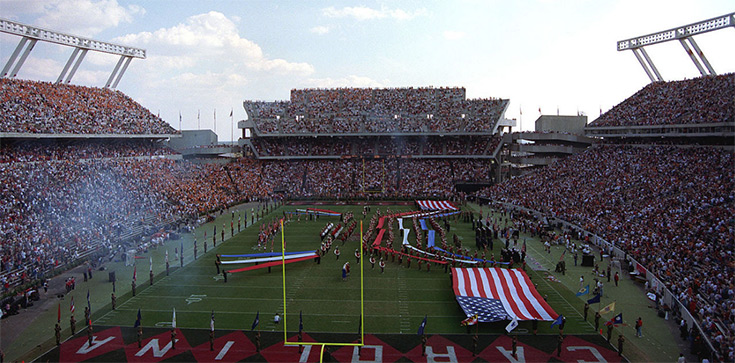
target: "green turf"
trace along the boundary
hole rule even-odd
[[[157,281],[154,286],[122,304],[118,309],[100,318],[99,323],[129,325],[134,321],[137,310],[142,308],[144,325],[162,325],[171,320],[172,310],[176,307],[178,327],[186,328],[207,327],[211,310],[226,318],[218,320],[218,326],[224,329],[248,329],[259,311],[263,329],[273,329],[272,318],[276,312],[283,314],[281,279],[281,267],[273,267],[271,274],[266,270],[257,270],[230,275],[228,284],[216,279],[215,256],[210,253],[187,267]],[[410,333],[416,331],[424,315],[430,317],[427,329],[433,333],[462,333],[465,329],[459,325],[464,316],[452,293],[450,276],[437,266],[430,272],[419,270],[415,261],[410,269],[388,261],[385,272],[381,274],[379,268],[371,269],[369,262],[364,266],[365,330],[376,333]],[[358,230],[342,247],[341,242],[335,242],[343,252],[339,260],[331,253],[318,264],[308,261],[286,265],[287,322],[294,330],[298,323],[298,312],[303,312],[304,325],[311,331],[330,332],[357,332],[360,313],[360,289],[359,268],[354,257],[354,251],[358,246]],[[285,233],[287,251],[300,251],[317,249],[320,243],[319,232],[328,222],[337,222],[337,217],[322,217],[317,220],[307,221],[292,221],[286,224]],[[257,229],[249,229],[216,248],[216,254],[252,253],[256,242]],[[567,291],[561,293],[544,281],[542,275],[531,273],[533,279],[538,282],[541,294],[549,295],[553,305],[567,306],[566,299],[574,295]],[[453,217],[449,237],[456,232],[464,241],[475,241],[470,223],[455,222]],[[589,325],[580,319],[569,318],[566,329],[571,334],[593,332]],[[352,273],[346,282],[341,279],[341,267],[346,260],[352,263]],[[334,206],[329,208],[341,212],[352,211],[359,216],[361,208],[357,206]],[[505,324],[487,324],[479,329],[497,333]],[[187,303],[186,299],[194,295],[207,295],[194,303]],[[555,331],[542,322],[539,333],[551,333]],[[410,210],[410,207],[391,207],[392,211]],[[280,235],[273,251],[280,252]],[[522,323],[520,329],[530,329],[530,323]],[[500,254],[500,244],[496,242],[496,256]],[[405,228],[411,228],[411,222],[406,219]],[[284,207],[289,212],[297,207]],[[396,225],[394,235],[399,236]],[[281,215],[279,209],[273,215]]]
[[[108,265],[117,275],[118,308],[112,312],[109,307],[111,284],[98,278],[73,292],[77,306],[77,320],[81,320],[88,285],[91,292],[94,324],[132,326],[140,308],[144,327],[167,327],[176,308],[177,328],[209,328],[209,316],[214,309],[218,329],[250,329],[256,314],[260,312],[260,329],[267,331],[276,329],[271,320],[276,312],[283,314],[283,304],[281,267],[231,274],[226,284],[216,275],[215,254],[235,254],[254,253],[260,222],[229,239],[230,214],[226,213],[216,218],[218,244],[214,251],[211,246],[212,222],[198,228],[196,234],[199,245],[199,259],[193,261],[192,235],[184,235],[180,241],[168,241],[166,247],[147,252],[138,263],[138,294],[133,298],[129,292],[133,268],[120,263]],[[431,334],[461,334],[466,331],[459,323],[465,317],[452,292],[450,276],[440,266],[432,266],[431,272],[419,271],[414,261],[410,269],[387,260],[384,274],[364,260],[365,331],[372,333],[393,333],[414,334],[424,316],[428,316],[427,332]],[[331,252],[317,264],[310,260],[286,265],[287,318],[288,330],[297,331],[301,311],[305,330],[312,332],[358,333],[360,311],[360,273],[353,254],[358,245],[359,227],[344,245],[338,241],[342,254],[338,262]],[[632,361],[672,361],[679,353],[662,327],[663,320],[654,317],[652,309],[640,309],[646,306],[645,298],[630,281],[624,280],[619,290],[608,289],[608,296],[616,297],[619,309],[630,323],[640,310],[648,330],[661,330],[664,334],[649,342],[654,334],[646,334],[647,341],[634,338],[632,326],[623,330],[630,342],[640,347],[626,351]],[[560,282],[551,282],[546,278],[549,273],[527,270],[542,296],[546,295],[552,308],[567,317],[565,334],[594,334],[594,327],[581,317],[582,299],[574,295],[579,273],[589,273],[588,268],[574,267],[569,255],[567,276],[557,276]],[[293,220],[285,225],[287,252],[319,249],[319,232],[329,222],[337,223],[337,217],[321,217],[316,220]],[[13,345],[6,353],[8,358],[40,355],[52,337],[56,311],[52,309],[39,318],[37,323],[27,329],[23,343]],[[538,240],[528,238],[529,254],[551,270],[562,251],[557,247],[547,256]],[[448,241],[455,232],[469,248],[474,249],[474,234],[470,224],[452,218]],[[169,277],[162,274],[165,249],[170,250],[171,266],[178,266],[178,261],[173,261],[173,248],[184,242],[185,268],[172,267]],[[479,325],[480,334],[501,334],[507,322]],[[342,212],[353,211],[359,222],[362,217],[362,208],[358,206],[317,206]],[[304,206],[284,206],[264,217],[263,221],[270,221],[281,216],[284,211],[293,211]],[[158,273],[153,286],[148,288],[148,258],[151,254],[154,259],[154,272]],[[352,263],[352,274],[346,282],[341,280],[341,266],[346,260]],[[62,304],[64,336],[68,336],[68,300]],[[539,323],[539,334],[555,334],[549,323]],[[522,322],[515,332],[522,334],[531,330],[531,322]],[[226,243],[219,242],[222,224],[226,222]],[[202,245],[205,229],[207,233],[208,254],[204,255]],[[390,206],[392,212],[414,209],[406,206]],[[280,252],[280,234],[274,244],[274,251]],[[400,235],[397,226],[393,226],[398,247]],[[495,255],[500,256],[500,243],[495,242]],[[386,206],[373,206],[372,210],[385,211]],[[404,219],[404,228],[412,228],[410,220]],[[363,222],[366,231],[371,215]],[[613,299],[606,297],[602,306]]]

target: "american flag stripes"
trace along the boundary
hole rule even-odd
[[[534,320],[553,321],[559,316],[544,300],[539,294],[526,274],[518,269],[505,269],[497,268],[452,268],[453,288],[458,302],[467,316],[477,314],[480,322],[490,322],[502,320],[510,320],[515,317],[519,320]]]
[[[416,201],[419,206],[421,210],[458,210],[458,208],[452,203],[448,201],[442,201],[420,200]]]

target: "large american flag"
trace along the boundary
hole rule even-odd
[[[534,320],[553,321],[559,316],[539,294],[524,271],[517,269],[504,269],[496,267],[494,268],[452,268],[453,289],[459,304],[467,316],[477,314],[480,322],[491,322],[503,320],[511,320],[514,316],[519,320]]]

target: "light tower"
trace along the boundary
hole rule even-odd
[[[699,71],[703,76],[713,76],[717,74],[693,38],[694,35],[701,34],[730,27],[735,27],[735,12],[725,15],[670,29],[642,36],[619,41],[617,43],[617,51],[632,50],[637,59],[652,82],[663,81],[663,78],[647,53],[644,48],[646,46],[675,40],[679,40],[685,50]]]
[[[105,87],[115,89],[133,58],[146,59],[146,50],[107,42],[100,41],[45,29],[5,19],[0,18],[0,32],[21,36],[22,38],[1,71],[0,78],[14,78],[17,74],[38,40],[62,45],[74,47],[73,51],[57,79],[55,83],[70,83],[79,66],[89,50],[121,56],[106,82]]]

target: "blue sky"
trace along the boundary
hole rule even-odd
[[[545,114],[585,112],[592,120],[650,82],[631,52],[616,52],[616,41],[671,28],[735,11],[732,1],[594,1],[590,0],[486,1],[232,1],[0,0],[0,17],[68,33],[147,49],[148,59],[133,61],[118,88],[178,128],[178,114],[182,113],[183,129],[213,128],[215,108],[219,140],[231,139],[229,111],[233,108],[235,121],[245,117],[241,102],[246,99],[272,100],[288,98],[290,89],[313,87],[373,87],[464,86],[470,98],[500,97],[512,100],[506,117],[522,119],[522,129],[531,129],[540,109]],[[19,74],[20,78],[54,81],[71,53],[71,48],[39,43]],[[694,37],[718,73],[735,72],[735,29],[730,28]],[[646,48],[666,80],[696,77],[699,73],[676,41]],[[77,84],[103,86],[118,57],[102,54],[89,54],[72,82]],[[0,33],[0,60],[4,65],[20,38]]]

